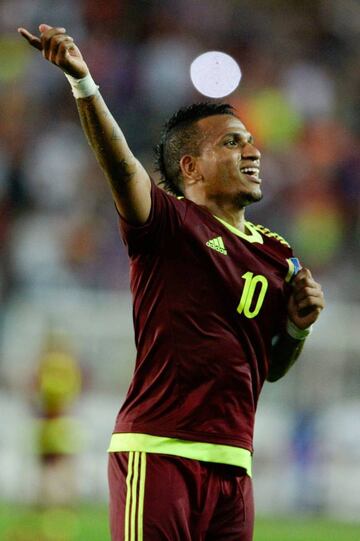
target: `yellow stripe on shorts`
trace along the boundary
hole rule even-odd
[[[145,488],[146,466],[146,452],[130,451],[128,459],[128,471],[126,481],[126,494],[125,517],[125,522],[124,541],[143,541],[143,513]]]

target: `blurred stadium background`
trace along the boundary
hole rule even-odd
[[[83,137],[69,86],[60,71],[49,65],[18,36],[16,28],[23,25],[35,33],[39,22],[65,27],[76,40],[108,104],[123,129],[134,152],[153,171],[152,152],[164,119],[179,106],[203,99],[190,84],[189,69],[192,60],[207,49],[228,52],[238,61],[244,74],[240,87],[226,101],[231,102],[255,137],[263,155],[264,200],[247,211],[248,219],[278,232],[290,241],[295,251],[323,285],[328,305],[298,364],[283,381],[265,386],[257,417],[254,467],[257,511],[260,516],[319,516],[353,524],[360,540],[360,322],[359,255],[360,221],[360,5],[358,0],[166,0],[61,0],[0,0],[0,255],[0,425],[0,516],[8,517],[6,540],[40,540],[39,535],[23,537],[10,527],[10,507],[36,505],[41,468],[36,452],[36,422],[39,388],[36,383],[39,364],[49,350],[49,336],[56,337],[55,353],[66,355],[80,366],[83,392],[71,390],[71,414],[76,426],[74,498],[84,504],[107,505],[106,450],[114,420],[131,376],[134,356],[126,253],[119,239],[115,212],[104,179]],[[276,540],[319,540],[321,535],[299,534],[294,526]],[[81,539],[105,539],[94,531]],[[269,523],[263,540],[273,540]],[[64,539],[48,532],[41,539]],[[334,539],[346,539],[345,528]]]

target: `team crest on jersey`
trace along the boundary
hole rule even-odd
[[[218,237],[211,239],[207,242],[206,241],[206,246],[210,247],[210,248],[219,252],[225,255],[227,255],[227,251],[224,245],[224,244],[223,240],[221,236],[218,236]]]

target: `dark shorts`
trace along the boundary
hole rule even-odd
[[[110,520],[112,541],[252,541],[253,534],[254,511],[252,481],[243,469],[219,464],[202,462],[180,457],[141,452],[111,452],[109,456]]]

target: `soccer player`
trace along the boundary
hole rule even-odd
[[[281,378],[298,357],[306,338],[324,305],[322,290],[307,268],[301,268],[286,241],[262,226],[256,226],[245,220],[244,207],[261,199],[260,154],[250,134],[229,105],[214,103],[193,105],[176,113],[166,125],[158,150],[158,163],[165,187],[172,195],[156,186],[129,148],[123,135],[101,97],[78,47],[64,29],[41,24],[39,37],[20,27],[20,34],[48,60],[62,69],[70,81],[84,131],[109,183],[119,215],[121,235],[128,249],[137,355],[134,376],[125,401],[118,415],[109,450],[110,520],[113,541],[177,541],[224,540],[251,541],[253,529],[253,500],[251,478],[252,443],[255,409],[263,383]]]

